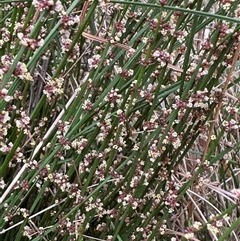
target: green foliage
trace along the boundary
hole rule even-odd
[[[239,29],[240,4],[236,1],[229,3],[222,1],[119,1],[59,1],[36,0],[32,1],[0,1],[0,58],[0,195],[0,239],[4,241],[13,240],[78,240],[124,240],[236,240],[239,235],[237,202],[239,197],[239,95],[239,67],[238,54],[240,50]]]

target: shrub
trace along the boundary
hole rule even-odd
[[[1,28],[0,103],[0,184],[1,191],[0,206],[1,210],[0,227],[1,240],[124,240],[237,240],[239,235],[238,225],[239,171],[239,62],[238,57],[240,49],[239,36],[240,10],[238,1],[135,1],[64,1],[56,0],[11,1],[5,0],[0,3]]]

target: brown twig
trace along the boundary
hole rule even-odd
[[[106,39],[95,35],[93,35],[89,33],[83,32],[82,35],[86,38],[91,40],[94,41],[102,43],[107,43],[105,44],[109,43],[109,40]],[[167,67],[171,69],[179,72],[183,72],[183,69],[182,69],[178,66],[173,65],[169,63],[168,62]],[[132,48],[128,46],[120,43],[111,43],[115,46],[126,50],[128,50]]]
[[[80,15],[80,23],[84,21],[83,20],[87,11],[87,9],[90,3],[87,1],[86,3],[85,1]]]
[[[97,42],[106,43],[111,43],[108,40],[101,37],[96,36],[89,33],[83,32],[82,35],[86,38]],[[118,43],[113,43],[113,45],[119,47],[123,49],[128,50],[130,49],[130,47],[126,45]]]
[[[32,22],[33,24],[36,23],[37,20],[40,14],[40,8],[38,8],[33,17]]]

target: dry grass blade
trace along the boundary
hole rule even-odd
[[[80,16],[80,23],[83,22],[84,17],[85,17],[88,7],[90,3],[88,2],[84,2],[84,3]]]
[[[105,39],[101,37],[96,36],[89,33],[83,32],[82,35],[86,38],[97,42],[104,43],[110,43],[115,46],[123,49],[128,50],[130,49],[130,47],[126,45],[118,43],[112,43],[106,39]]]

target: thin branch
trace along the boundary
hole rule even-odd
[[[204,162],[206,157],[211,140],[211,137],[214,131],[215,123],[216,123],[219,116],[222,105],[222,99],[217,106],[216,109],[214,117],[214,119],[211,123],[209,132],[208,137],[204,150],[202,158],[202,162]],[[233,74],[237,60],[238,60],[240,49],[240,41],[238,45],[238,46],[233,58],[232,63],[230,70],[226,79],[226,81],[222,90],[222,94],[223,96],[225,95],[228,88],[229,83],[232,82],[233,78]]]

